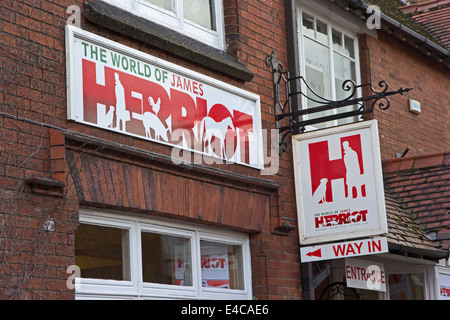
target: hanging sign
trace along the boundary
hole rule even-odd
[[[71,26],[66,26],[67,69],[68,93],[68,118],[77,122],[171,146],[200,155],[206,155],[224,162],[241,164],[257,168],[263,168],[260,105],[259,96],[222,82],[82,30]],[[177,154],[179,159],[188,159],[183,155]]]
[[[386,275],[383,263],[376,263],[360,259],[351,258],[345,260],[345,271],[347,286],[351,288],[357,288],[377,291],[386,292]]]
[[[296,194],[299,226],[300,244],[318,243],[377,235],[387,233],[387,225],[377,124],[376,119],[332,128],[299,134],[292,137]]]

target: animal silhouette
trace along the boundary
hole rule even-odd
[[[332,218],[332,220],[328,222],[328,225],[331,226],[338,225],[338,221],[337,223],[336,218]]]
[[[105,117],[105,125],[108,127],[112,127],[113,123],[114,112],[115,108],[112,106],[110,106],[110,110],[107,113]]]
[[[101,127],[105,128],[109,127],[113,128],[114,109],[115,110],[114,106],[110,106],[110,110],[106,113],[106,106],[98,103],[97,108],[97,124]]]
[[[320,184],[316,189],[313,194],[313,202],[317,204],[321,203],[326,203],[326,192],[328,179],[327,178],[323,178],[320,180]]]
[[[156,103],[155,103],[152,97],[148,97],[148,101],[154,113],[147,111],[142,114],[133,112],[131,117],[142,121],[145,130],[145,134],[147,138],[151,138],[151,129],[155,130],[155,139],[158,140],[162,139],[167,142],[169,141],[168,133],[173,131],[172,130],[171,115],[165,120],[167,127],[162,122],[157,115],[160,110],[160,105],[161,101],[159,97]],[[141,100],[141,110],[143,110],[143,98],[141,93],[136,92],[132,92],[132,96],[140,100]]]
[[[220,141],[220,157],[223,158],[225,154],[225,142],[224,144],[226,133],[229,127],[231,127],[234,133],[235,129],[231,117],[228,117],[217,123],[213,118],[207,116],[202,119],[200,131],[201,137],[205,136],[203,143],[203,147],[206,153],[206,144],[208,143],[211,152],[212,150],[211,143],[213,136],[217,137]]]
[[[156,115],[157,115],[160,109],[160,105],[161,101],[159,97],[156,103],[155,103],[152,97],[149,97],[148,100],[149,104],[151,105],[152,109]]]
[[[150,112],[145,112],[142,117],[142,119],[145,130],[146,137],[151,137],[150,130],[152,128],[155,132],[155,139],[158,140],[161,138],[165,141],[168,142],[168,133],[171,132],[171,116],[169,116],[166,120],[167,125],[168,123],[167,129],[164,125],[160,119],[154,114]]]

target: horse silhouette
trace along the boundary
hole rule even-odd
[[[203,143],[203,147],[206,154],[206,146],[208,142],[210,150],[209,154],[212,152],[211,143],[213,137],[217,137],[220,141],[220,157],[223,158],[225,154],[225,142],[224,144],[226,133],[229,127],[231,127],[234,133],[235,129],[231,117],[228,117],[217,123],[213,118],[207,116],[202,119],[201,124],[200,133],[202,138],[204,135]]]

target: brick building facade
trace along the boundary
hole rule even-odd
[[[391,160],[408,148],[411,156],[448,152],[450,142],[448,128],[448,57],[439,56],[445,49],[433,43],[415,49],[416,34],[402,42],[397,30],[367,30],[365,20],[357,17],[358,7],[352,7],[352,14],[344,9],[356,1],[318,1],[318,7],[307,1],[257,1],[217,0],[200,2],[212,17],[203,27],[204,20],[192,22],[188,11],[181,11],[183,0],[171,8],[159,1],[128,1],[2,0],[0,10],[0,80],[0,277],[0,299],[171,298],[307,299],[312,290],[308,281],[324,272],[300,262],[296,199],[291,147],[279,157],[270,130],[275,128],[273,74],[266,64],[266,57],[274,50],[279,61],[294,74],[303,59],[296,34],[301,27],[299,12],[312,16],[316,22],[322,20],[340,32],[343,40],[352,39],[355,52],[342,55],[356,66],[356,80],[361,83],[387,81],[390,88],[413,87],[407,95],[391,97],[391,106],[387,111],[376,110],[371,117],[379,121],[382,160]],[[68,69],[70,61],[89,44],[159,68],[214,88],[215,92],[232,97],[216,109],[228,114],[232,100],[244,97],[253,103],[254,122],[267,133],[259,136],[259,165],[252,165],[250,152],[241,153],[242,164],[217,161],[217,147],[213,156],[201,152],[202,162],[180,164],[173,161],[173,146],[145,133],[125,134],[109,126],[104,128],[71,118],[69,112],[78,108],[80,91],[73,92],[72,79],[83,77],[84,84],[90,77],[84,68],[93,67],[92,86],[107,86],[114,83],[112,74],[101,81],[98,66]],[[426,261],[427,268],[446,255],[434,243],[425,241],[424,248],[434,253]],[[420,101],[422,106],[421,115],[408,112],[408,97]],[[178,118],[172,115],[173,124],[184,119],[190,106],[180,105]],[[213,273],[211,261],[226,261],[227,267]],[[332,274],[316,288],[316,300],[325,285],[332,282]],[[81,271],[81,286],[74,289],[72,279]],[[179,90],[194,99],[200,97],[185,87]],[[115,69],[121,76],[132,72],[123,66]],[[242,131],[233,136],[229,128],[226,134],[240,142]],[[85,42],[77,52],[73,39]],[[171,106],[163,100],[158,114]],[[241,144],[250,150],[250,137]],[[162,22],[158,20],[162,11],[168,18]],[[94,105],[99,110],[100,97]],[[389,25],[386,17],[381,26]],[[437,297],[427,293],[427,298]]]
[[[260,96],[261,120],[264,128],[272,128],[272,91],[271,74],[263,62],[272,49],[286,56],[284,2],[274,2],[270,4],[223,1],[223,17],[225,24],[226,50],[220,51],[164,28],[160,30],[147,30],[138,25],[139,19],[128,25],[120,19],[126,19],[129,12],[102,1],[86,3],[69,1],[3,1],[2,6],[2,198],[2,299],[74,299],[74,291],[67,288],[68,267],[75,264],[75,231],[79,224],[79,211],[81,207],[109,209],[160,217],[209,225],[251,234],[252,288],[246,288],[247,297],[278,299],[301,298],[297,238],[295,234],[277,235],[275,230],[282,225],[282,217],[295,218],[291,161],[287,158],[280,161],[279,175],[261,177],[259,170],[237,165],[220,164],[209,166],[200,165],[184,166],[174,165],[170,159],[172,148],[84,125],[67,120],[65,26],[67,21],[80,23],[82,29],[237,87],[254,92]],[[275,25],[275,37],[267,37]],[[162,36],[156,32],[168,32]],[[74,12],[68,9],[73,4]],[[152,199],[143,201],[144,196]]]

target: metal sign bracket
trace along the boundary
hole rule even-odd
[[[286,137],[295,130],[301,133],[304,132],[306,127],[312,125],[337,120],[359,116],[363,117],[365,115],[373,112],[375,106],[377,106],[382,110],[387,110],[390,106],[389,96],[403,93],[412,90],[412,88],[401,88],[395,91],[388,91],[388,85],[386,81],[382,80],[378,82],[378,90],[371,83],[358,85],[352,80],[345,80],[342,85],[342,89],[346,96],[344,99],[334,101],[322,97],[314,91],[303,76],[291,77],[289,73],[283,69],[282,63],[277,60],[275,50],[266,59],[266,66],[272,68],[274,88],[274,103],[276,128],[278,129],[279,141],[279,154],[287,150],[287,146]],[[291,110],[291,102],[293,98],[300,99],[299,107],[302,105],[300,100],[304,99],[314,102],[316,106],[299,110]],[[295,80],[299,91],[291,92],[291,85]],[[281,121],[288,117],[290,123],[282,126]],[[367,96],[361,96],[357,93],[364,88]],[[351,111],[346,110],[342,111],[344,107],[354,106]],[[281,95],[281,86],[285,85],[285,93]],[[311,92],[312,96],[308,96],[305,92]],[[319,113],[328,115],[323,115],[317,116]]]

